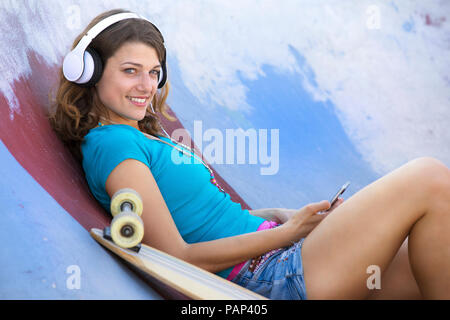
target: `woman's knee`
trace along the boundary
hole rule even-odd
[[[415,176],[415,182],[419,188],[423,188],[424,192],[428,190],[431,197],[448,198],[450,201],[450,170],[444,163],[437,159],[430,157],[423,157],[412,160],[408,163],[412,166]]]
[[[441,161],[435,158],[431,157],[420,157],[412,160],[407,163],[415,165],[424,169],[433,170],[445,170],[443,169],[449,170],[445,164]]]

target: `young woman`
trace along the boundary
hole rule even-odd
[[[93,73],[98,79],[77,80],[71,65],[75,58],[66,58],[53,112],[50,117],[53,128],[83,166],[90,189],[105,209],[109,210],[110,197],[121,188],[133,188],[142,196],[144,207],[143,218],[145,229],[144,242],[152,246],[271,298],[278,299],[358,299],[372,298],[450,299],[450,170],[442,163],[432,158],[421,158],[411,161],[364,188],[344,202],[340,200],[332,209],[328,200],[309,204],[299,209],[277,209],[243,210],[217,184],[209,167],[201,162],[201,157],[163,135],[155,109],[169,119],[164,106],[169,87],[165,65],[166,53],[162,36],[154,25],[140,17],[123,18],[98,32],[100,22],[127,11],[113,10],[97,16],[74,42],[74,52],[79,54],[79,43],[100,55],[93,62],[103,63],[102,69]],[[381,287],[372,290],[369,279],[378,270],[381,274]],[[174,161],[176,157],[196,161]],[[91,39],[82,38],[89,30]]]

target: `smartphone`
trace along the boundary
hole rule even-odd
[[[350,184],[350,182],[346,182],[334,196],[331,200],[330,203],[332,207],[338,199],[340,195],[342,195],[346,190]]]

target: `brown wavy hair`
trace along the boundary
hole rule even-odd
[[[106,108],[99,99],[95,86],[89,87],[83,87],[64,78],[61,66],[59,73],[59,83],[55,97],[51,104],[51,109],[48,117],[52,128],[78,161],[82,162],[81,143],[89,130],[97,126],[101,115],[106,116]],[[127,19],[118,22],[108,27],[92,40],[89,47],[97,51],[101,58],[104,66],[109,58],[124,44],[130,42],[140,42],[148,45],[156,50],[160,63],[166,59],[163,38],[150,22],[143,19]],[[158,115],[148,108],[145,117],[138,124],[141,131],[154,135],[162,135],[161,128],[159,124]],[[155,112],[159,112],[170,121],[177,120],[168,114],[166,101],[170,86],[168,80],[164,87],[157,92],[152,101]],[[122,9],[115,9],[103,13],[94,18],[85,29],[75,40],[71,48],[74,49],[83,36],[96,24],[109,16],[119,13],[130,12]]]

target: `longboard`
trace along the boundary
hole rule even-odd
[[[140,271],[149,276],[148,279],[154,282],[159,282],[173,289],[181,295],[189,299],[208,300],[260,300],[266,298],[218,276],[154,248],[141,243],[139,250],[128,249],[120,247],[106,237],[104,237],[104,231],[99,229],[94,228],[89,232],[97,242]]]
[[[217,300],[240,299],[265,299],[264,297],[193,265],[156,249],[141,243],[144,233],[144,225],[140,217],[143,211],[143,203],[139,193],[129,187],[117,191],[111,198],[111,213],[114,217],[110,226],[102,230],[98,229],[91,229],[90,233],[95,240],[125,261],[134,269],[157,288],[162,289],[171,296],[177,298]],[[174,295],[173,292],[179,293]]]

